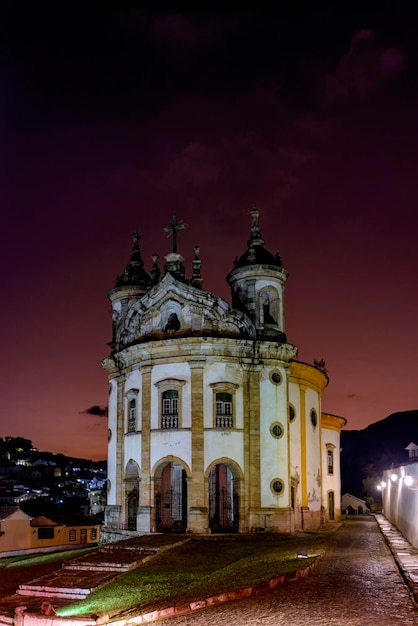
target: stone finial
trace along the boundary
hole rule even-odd
[[[159,281],[160,275],[161,273],[158,264],[159,255],[156,253],[152,254],[153,265],[150,272],[151,278],[151,284],[154,285],[158,283]]]
[[[197,244],[194,248],[195,257],[193,261],[193,272],[191,282],[192,286],[199,288],[202,288],[203,281],[201,273],[201,261],[199,257],[200,252],[200,248]]]
[[[247,243],[248,247],[250,248],[255,245],[259,245],[264,246],[264,241],[261,235],[261,231],[260,231],[258,219],[259,219],[259,211],[255,206],[250,212],[252,219],[252,225],[251,229],[250,238]]]

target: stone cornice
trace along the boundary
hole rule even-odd
[[[332,414],[322,413],[321,416],[321,427],[331,430],[334,430],[341,433],[342,428],[346,425],[347,421],[344,417],[338,416]]]
[[[309,387],[313,388],[318,392],[322,392],[324,388],[328,385],[329,380],[327,375],[321,370],[309,364],[297,361],[292,361],[291,364],[289,381],[297,384],[304,383]]]

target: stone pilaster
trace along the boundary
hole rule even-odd
[[[150,460],[151,458],[151,372],[152,368],[149,364],[141,367],[142,405],[141,409],[142,421],[141,454],[140,469],[141,473],[138,514],[137,522],[138,526],[138,530],[149,532],[155,524],[152,520],[153,510],[154,510],[153,503],[154,494],[152,493]]]
[[[188,530],[197,533],[208,533],[208,492],[205,481],[204,472],[204,388],[203,384],[204,366],[204,361],[190,362],[191,374],[191,401],[192,447],[192,466],[191,468],[192,476],[188,483]]]
[[[261,508],[261,467],[260,444],[260,372],[258,366],[250,365],[246,370],[243,377],[244,387],[244,451],[245,465],[244,472],[245,488],[240,508],[242,512],[246,509],[249,513],[249,517],[245,520],[241,519],[240,524],[242,531],[251,530],[250,525],[251,510]]]
[[[120,506],[121,515],[120,524],[123,525],[125,509],[124,486],[123,480],[124,476],[124,439],[125,433],[124,420],[124,399],[125,377],[124,375],[120,375],[117,380],[117,418],[116,441],[116,505]]]

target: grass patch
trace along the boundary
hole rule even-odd
[[[162,552],[139,568],[121,575],[112,582],[93,593],[85,599],[57,609],[57,613],[62,616],[87,615],[108,613],[114,615],[135,609],[152,610],[168,604],[168,599],[174,604],[201,598],[267,581],[278,574],[293,572],[310,564],[324,551],[328,538],[334,533],[310,533],[301,537],[289,536],[270,540],[263,538],[235,539],[192,538],[184,544]],[[301,560],[297,558],[297,551],[302,548],[308,551],[309,558]]]
[[[14,568],[41,565],[49,563],[67,561],[78,557],[98,549],[96,546],[91,548],[87,548],[49,553],[40,553],[7,557],[0,559],[0,568]]]

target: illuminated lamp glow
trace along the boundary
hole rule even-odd
[[[404,481],[407,486],[411,486],[413,482],[413,478],[409,475],[407,475],[404,480]]]
[[[386,487],[386,482],[384,481],[381,482],[381,486],[382,488]]]
[[[382,486],[381,485],[377,485],[377,490],[381,491],[382,490]]]
[[[391,476],[391,480],[394,482],[396,482],[396,481],[398,477],[394,472]]]

